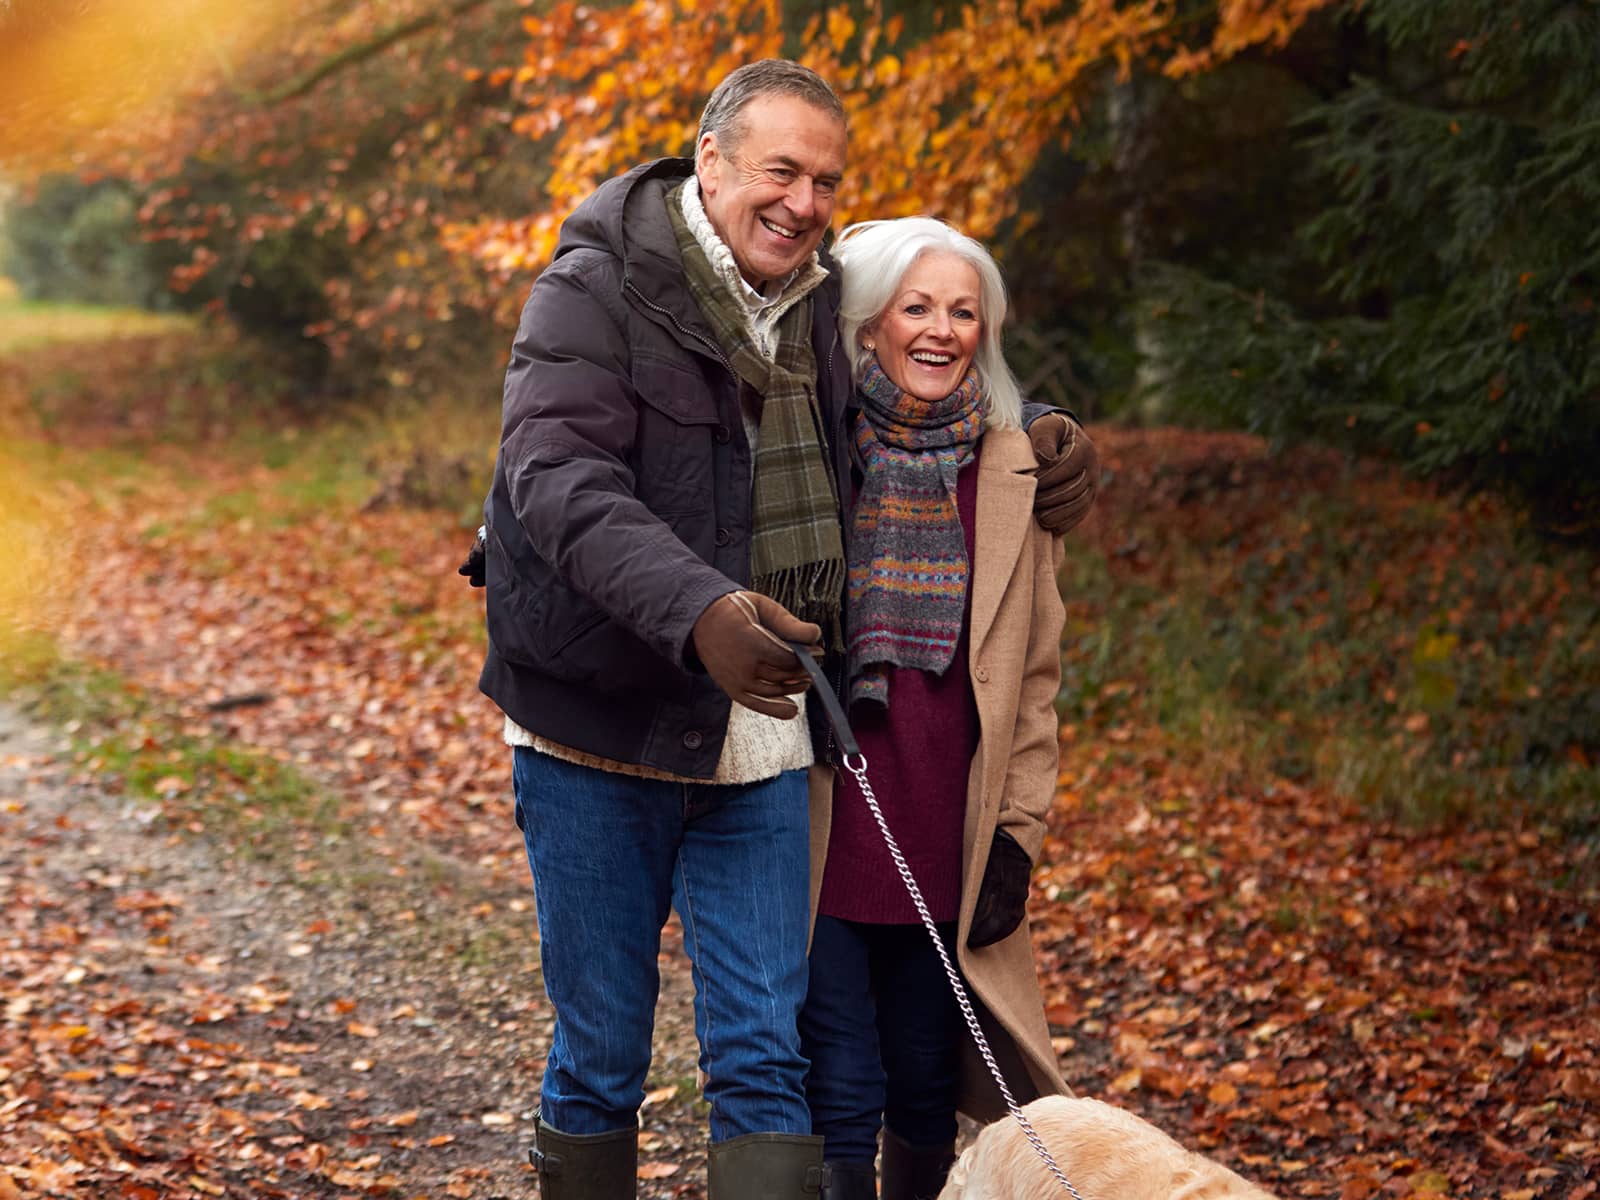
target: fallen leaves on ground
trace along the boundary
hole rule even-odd
[[[1034,932],[1049,1018],[1070,1084],[1137,1110],[1180,1139],[1290,1197],[1530,1197],[1584,1200],[1600,1170],[1600,952],[1594,843],[1549,836],[1535,826],[1419,831],[1379,821],[1323,787],[1239,768],[1234,751],[1173,741],[1150,715],[1123,706],[1065,728],[1059,793],[1035,887]],[[79,497],[83,604],[59,624],[64,644],[176,704],[196,728],[239,741],[314,773],[342,797],[340,816],[380,839],[428,839],[513,880],[525,869],[507,810],[507,762],[494,709],[476,693],[481,602],[454,573],[468,538],[433,513],[304,511],[276,498],[276,476],[263,467],[243,483],[253,502],[230,516],[241,481],[195,469],[195,478]],[[117,995],[40,1006],[41,989],[81,963],[93,924],[62,897],[16,897],[6,997],[29,1006],[8,1043],[0,1122],[46,1113],[55,1131],[21,1171],[68,1171],[74,1149],[128,1165],[137,1184],[142,1148],[181,1165],[196,1193],[214,1185],[216,1158],[241,1144],[231,1117],[178,1129],[153,1108],[120,1145],[74,1072],[136,1071],[154,1088],[185,1073],[241,1074],[283,1113],[314,1106],[315,1086],[277,1069],[305,1070],[304,1055],[241,1063],[225,1041],[198,1036],[229,998],[184,997],[181,1014],[119,1014]],[[276,1147],[332,1187],[374,1186],[376,1164],[318,1161],[309,1145]],[[176,828],[205,827],[205,804],[174,783],[155,791]],[[152,939],[181,914],[154,894],[135,900]],[[1162,436],[1104,432],[1108,455],[1146,453]],[[40,1191],[70,1183],[14,1170],[11,1180]],[[656,1155],[640,1175],[668,1179],[678,1162]],[[254,1125],[265,1120],[265,1099],[230,1108]],[[364,1014],[347,1026],[358,1041],[377,1028]]]

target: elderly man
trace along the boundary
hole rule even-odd
[[[545,1200],[608,1200],[636,1195],[637,1115],[650,1062],[660,931],[676,907],[694,972],[696,1026],[710,1110],[709,1190],[713,1200],[817,1196],[824,1182],[820,1138],[811,1137],[795,1020],[806,990],[808,840],[805,771],[823,743],[802,717],[806,677],[795,655],[767,633],[824,650],[837,644],[844,563],[838,496],[850,477],[842,424],[851,386],[836,323],[838,290],[819,251],[847,159],[844,109],[824,80],[799,64],[773,59],[736,69],[714,91],[702,116],[694,158],[651,161],[603,185],[565,222],[554,262],[538,279],[526,304],[506,375],[501,446],[486,517],[489,651],[479,684],[505,713],[516,803],[535,886],[544,981],[556,1013],[533,1152]],[[1071,422],[1053,413],[1034,433],[1062,486],[1040,488],[1058,526],[1075,522],[1092,492],[1093,451]]]

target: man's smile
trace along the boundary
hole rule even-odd
[[[789,230],[775,223],[766,217],[758,215],[758,219],[766,229],[786,239],[791,240],[798,238],[802,230]]]

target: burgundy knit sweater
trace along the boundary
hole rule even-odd
[[[889,671],[888,707],[867,701],[850,706],[850,723],[868,763],[868,776],[886,820],[936,921],[954,921],[959,911],[963,830],[969,769],[979,739],[979,721],[969,677],[971,582],[969,569],[967,608],[953,661],[942,676],[909,667]],[[836,786],[826,862],[818,911],[836,918],[875,924],[914,924],[920,921],[854,776],[842,771]],[[976,455],[957,476],[957,506],[969,564],[973,562],[977,478]]]

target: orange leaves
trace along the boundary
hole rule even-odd
[[[1205,70],[1257,45],[1281,46],[1310,14],[1334,0],[1220,0],[1214,31],[1203,46],[1173,45],[1172,8],[1158,0],[1089,0],[1067,7],[1034,0],[982,0],[959,8],[959,18],[912,44],[899,45],[904,21],[837,5],[813,16],[804,29],[802,59],[836,85],[850,117],[851,161],[836,221],[932,212],[983,238],[1017,214],[1019,188],[1044,150],[1070,136],[1091,85],[1090,68],[1110,61],[1123,74],[1146,61],[1177,77]],[[530,39],[515,128],[532,138],[555,136],[547,206],[523,221],[488,220],[449,229],[446,244],[502,277],[547,262],[561,220],[598,182],[648,157],[687,151],[696,113],[713,86],[737,64],[779,52],[782,22],[776,0],[743,0],[708,11],[697,3],[637,0],[629,6],[597,11],[565,4],[523,22]]]
[[[833,8],[826,12],[826,27],[828,37],[836,48],[844,46],[854,35],[857,29],[856,22],[845,9]]]
[[[1222,0],[1218,5],[1218,21],[1207,45],[1178,48],[1162,68],[1169,77],[1179,78],[1213,68],[1241,53],[1259,46],[1282,48],[1312,13],[1335,4],[1340,0]]]

